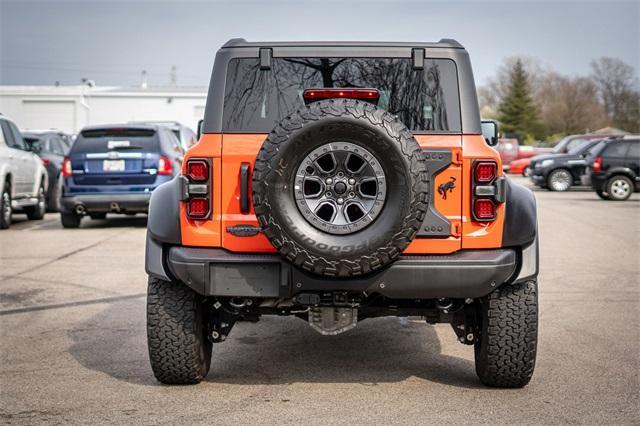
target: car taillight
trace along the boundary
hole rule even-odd
[[[187,206],[187,214],[190,218],[195,219],[202,219],[206,218],[209,214],[209,200],[206,198],[202,198],[198,197],[189,199]]]
[[[490,183],[496,178],[497,174],[497,164],[494,162],[479,162],[475,164],[474,176],[477,183]]]
[[[160,175],[171,175],[172,173],[172,166],[171,161],[168,157],[164,156],[160,156],[158,163],[158,169],[157,173]]]
[[[208,180],[209,176],[209,167],[208,163],[204,160],[188,160],[186,167],[186,174],[189,180],[196,182],[203,182]]]
[[[49,166],[50,162],[50,160],[42,158],[41,161],[44,167],[45,165],[45,167]]]
[[[497,215],[496,206],[491,199],[476,199],[474,202],[473,211],[476,218],[480,220],[495,220]]]
[[[597,156],[593,161],[592,167],[592,171],[595,172],[601,172],[602,170],[602,158],[599,156]]]
[[[185,175],[188,180],[186,206],[186,213],[188,218],[194,220],[205,220],[211,218],[211,165],[210,160],[201,158],[188,159],[185,166]]]
[[[499,178],[497,162],[493,161],[483,161],[475,161],[472,166],[472,215],[474,220],[480,222],[489,222],[497,219],[498,204],[504,202],[505,193],[504,192],[504,178]]]
[[[72,167],[71,162],[69,157],[64,157],[62,165],[62,170],[61,172],[63,177],[71,177],[72,175]]]
[[[306,103],[320,100],[338,98],[343,98],[363,100],[374,103],[377,103],[380,95],[378,89],[355,89],[333,88],[319,88],[317,89],[306,89],[303,93],[303,98]]]

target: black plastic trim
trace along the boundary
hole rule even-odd
[[[532,243],[537,235],[537,210],[535,197],[532,191],[521,185],[514,183],[510,178],[506,177],[505,180],[506,197],[505,206],[505,216],[503,230],[503,236],[502,247],[523,247]]]
[[[417,234],[418,237],[433,237],[445,238],[451,235],[451,222],[439,212],[435,207],[435,198],[437,190],[435,186],[435,177],[447,168],[452,162],[452,153],[450,149],[443,148],[441,149],[424,149],[423,154],[425,158],[430,181],[428,210]]]
[[[249,213],[250,209],[249,189],[250,169],[250,163],[242,162],[240,168],[240,209],[241,213],[245,214]]]
[[[268,297],[290,297],[302,291],[322,291],[339,290],[382,294],[388,297],[401,299],[412,298],[437,298],[441,297],[462,298],[475,298],[484,296],[507,281],[517,271],[517,255],[515,249],[467,250],[448,255],[418,256],[402,256],[389,267],[381,271],[361,277],[346,279],[319,277],[293,267],[277,255],[232,253],[223,249],[182,247],[170,247],[167,262],[173,275],[198,293],[209,296]]]
[[[170,181],[158,186],[153,192],[150,199],[148,216],[147,229],[152,238],[162,243],[181,244],[180,215],[180,200],[184,199],[187,185],[187,179],[180,175]]]

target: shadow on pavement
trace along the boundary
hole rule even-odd
[[[212,363],[206,382],[245,385],[285,384],[298,382],[309,383],[353,383],[370,384],[402,381],[413,376],[435,382],[463,388],[480,388],[473,362],[462,358],[441,354],[441,346],[434,328],[423,321],[392,318],[369,319],[359,323],[355,329],[339,336],[321,336],[300,319],[264,316],[259,323],[238,323],[225,343],[214,345]],[[83,367],[105,373],[114,378],[141,385],[157,385],[149,366],[146,342],[144,299],[110,304],[108,308],[68,332],[72,342],[70,353]]]

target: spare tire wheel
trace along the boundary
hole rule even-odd
[[[395,260],[414,238],[428,209],[428,176],[421,148],[405,125],[394,116],[368,103],[354,100],[335,99],[312,103],[282,120],[267,137],[257,156],[252,181],[252,196],[256,215],[265,235],[279,252],[294,265],[319,275],[345,277],[360,275],[382,268]]]

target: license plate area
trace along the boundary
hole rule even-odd
[[[103,171],[106,172],[124,172],[125,170],[125,160],[103,160]]]

